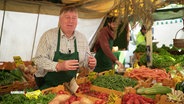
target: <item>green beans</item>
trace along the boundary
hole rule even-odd
[[[115,90],[120,91],[124,91],[124,88],[128,86],[134,87],[137,83],[137,81],[133,79],[126,77],[124,77],[120,75],[110,75],[108,76],[102,75],[96,78],[96,79],[92,81],[92,84],[98,86],[106,88]]]

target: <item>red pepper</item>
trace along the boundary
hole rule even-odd
[[[141,97],[137,99],[139,100],[141,104],[151,104],[149,103],[142,98]]]
[[[130,99],[130,95],[129,94],[125,94],[123,97],[123,102],[126,102]]]
[[[141,104],[139,100],[136,98],[134,100],[134,104]]]
[[[134,104],[134,101],[135,97],[131,96],[133,97],[130,97],[128,101],[127,100],[126,104]]]
[[[155,104],[155,101],[153,99],[147,98],[142,96],[143,100],[144,100],[152,104]]]

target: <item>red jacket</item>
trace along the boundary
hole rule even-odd
[[[94,51],[98,51],[99,48],[101,48],[106,56],[110,58],[108,59],[112,59],[110,60],[115,63],[115,62],[117,59],[112,52],[112,49],[110,49],[109,40],[112,39],[114,40],[114,32],[107,26],[105,27],[103,27],[100,31],[97,37],[97,40],[94,47]]]

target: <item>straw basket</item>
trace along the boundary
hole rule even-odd
[[[173,45],[178,48],[184,48],[184,39],[176,39],[176,37],[178,33],[180,30],[184,30],[184,28],[180,28],[182,29],[178,30],[175,36],[175,39],[173,39]]]
[[[184,39],[173,39],[174,45],[175,47],[180,48],[184,48]]]

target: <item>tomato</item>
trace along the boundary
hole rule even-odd
[[[62,90],[60,90],[60,92],[59,90],[57,94],[65,94],[67,93]]]
[[[70,104],[71,103],[75,101],[76,101],[77,97],[75,96],[71,96],[69,99]]]
[[[105,101],[101,100],[96,100],[94,104],[105,104]]]
[[[77,97],[76,100],[76,101],[80,101],[81,99],[81,97]]]
[[[70,104],[70,102],[69,101],[65,101],[64,104]]]

